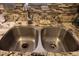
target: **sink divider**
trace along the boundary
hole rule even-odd
[[[46,53],[47,52],[43,47],[41,39],[41,30],[38,30],[38,43],[36,49],[32,52],[42,53]]]

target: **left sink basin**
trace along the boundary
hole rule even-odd
[[[36,41],[37,37],[37,30],[35,30],[35,29],[31,27],[17,26],[18,27],[14,27],[9,30],[2,38],[0,41],[0,48],[1,50],[10,51],[23,51],[30,52],[32,51],[36,48],[37,44],[36,46],[37,42],[36,44],[37,39]]]

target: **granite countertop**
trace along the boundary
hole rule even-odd
[[[55,21],[54,16],[56,16],[55,18],[57,18],[58,21],[57,15],[55,13],[65,13],[66,11],[67,10],[67,12],[69,13],[68,11],[71,11],[70,9],[69,10],[68,9],[63,9],[63,6],[65,6],[65,8],[69,8],[67,7],[69,5],[71,8],[72,4],[69,4],[66,6],[66,4],[60,4],[58,5],[56,4],[52,6],[51,4],[49,5],[51,11],[54,11],[54,13],[52,13],[53,15],[51,16],[51,14],[46,14],[47,18],[44,18],[41,15],[39,16],[38,14],[36,14],[35,13],[33,14],[34,17],[33,17],[34,21],[33,21],[33,24],[32,24],[33,26],[46,27],[46,26],[54,26],[55,28],[56,26],[61,25]],[[27,13],[22,10],[23,12],[20,12],[20,10],[17,9],[18,10],[12,11],[11,13],[9,10],[8,13],[6,13],[6,15],[8,17],[7,19],[9,19],[4,23],[3,24],[0,24],[0,40],[2,37],[11,28],[15,26],[27,26],[27,21],[26,20],[27,20]],[[31,52],[16,52],[16,51],[3,51],[3,50],[0,50],[0,56],[31,56]],[[48,56],[79,56],[79,52],[77,51],[76,52],[60,52],[60,53],[55,53],[55,52],[53,53],[53,52],[48,52],[46,55]],[[62,23],[63,26],[64,26],[66,29],[72,29],[76,34],[79,37],[79,31],[76,30],[78,28],[75,28],[75,26],[70,23]],[[62,21],[63,18],[64,20],[72,19],[72,18],[74,15],[71,14],[70,16],[69,15],[66,17],[66,15],[65,14],[63,15],[61,14],[59,16]],[[76,10],[76,8],[72,9],[72,11]],[[60,9],[56,9],[60,7]],[[50,20],[52,19],[53,21]],[[48,10],[47,12],[49,12]],[[56,5],[56,8],[55,8]],[[75,13],[75,12],[72,12]],[[20,18],[17,18],[20,17]],[[57,7],[57,6],[59,6]],[[16,12],[18,12],[16,13]],[[36,17],[36,16],[38,16]],[[73,5],[74,6],[74,5]],[[44,8],[43,9],[44,9]],[[34,10],[35,10],[35,9]],[[63,12],[62,12],[63,11]],[[53,17],[53,18],[52,18]]]
[[[15,23],[13,22],[7,22],[4,24],[8,24],[6,29],[5,27],[4,27],[0,29],[0,38],[11,28],[15,26],[15,24],[17,24],[17,26],[21,26],[19,25],[24,26],[24,24],[26,27],[27,23],[28,22],[24,21],[19,21]],[[0,50],[0,56],[31,56],[31,52],[22,52],[10,51],[6,51]],[[79,52],[63,52],[57,53],[53,52],[55,53],[49,52],[48,51],[47,56],[79,56]],[[73,29],[74,29],[71,24],[67,23],[63,23],[64,27],[68,29],[68,28]],[[20,22],[22,23],[20,24],[18,24],[16,23]],[[12,26],[11,27],[11,25],[12,25]],[[25,24],[24,23],[25,22]]]
[[[1,39],[3,35],[11,28],[15,26],[27,26],[27,21],[15,21],[17,22],[13,21],[9,21],[11,22],[6,22],[1,25],[0,26],[0,37]],[[10,51],[6,51],[0,50],[0,56],[31,56],[31,52],[22,52]],[[51,22],[50,20],[46,21],[48,20],[40,20],[37,24],[37,21],[34,21],[32,25],[35,26],[43,27],[48,26],[55,26],[55,27],[59,25],[56,21]],[[79,56],[79,52],[63,52],[57,53],[53,52],[55,53],[51,52],[49,52],[45,55],[50,56]],[[76,29],[75,31],[75,25],[74,27],[71,23],[62,23],[62,24],[66,29],[70,29],[74,30],[75,32],[78,36],[79,37],[78,33],[79,33]],[[40,22],[40,23],[39,24],[39,22]],[[44,24],[44,22],[45,22],[45,23]],[[36,24],[35,25],[35,23],[36,23]],[[48,23],[49,23],[49,24],[48,25]],[[76,33],[76,31],[77,31],[77,32]]]

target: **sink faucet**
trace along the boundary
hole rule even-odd
[[[28,24],[32,24],[33,16],[31,14],[30,9],[30,5],[29,7],[27,2],[24,6],[25,7],[25,11],[26,9],[28,13]]]

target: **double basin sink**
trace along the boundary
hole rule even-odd
[[[30,52],[71,52],[78,51],[79,49],[79,43],[77,42],[79,42],[77,37],[76,36],[72,31],[66,30],[64,28],[58,27],[48,27],[40,29],[38,29],[28,26],[18,26],[11,28],[8,32],[4,34],[4,35],[0,41],[0,50],[9,51],[16,51],[23,52],[21,51]]]

